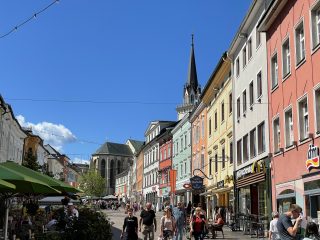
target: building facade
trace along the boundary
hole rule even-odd
[[[287,211],[290,204],[295,203],[301,206],[305,216],[309,219],[318,219],[320,207],[320,189],[319,185],[320,179],[319,162],[320,132],[320,28],[320,1],[316,0],[309,1],[305,0],[298,1],[274,1],[261,23],[260,30],[267,33],[268,80],[269,100],[270,146],[273,156],[271,162],[273,209],[282,212]]]
[[[227,57],[226,51],[222,56],[220,60],[204,88],[201,99],[207,107],[207,150],[209,162],[209,166],[207,169],[206,175],[211,177],[206,187],[207,209],[209,217],[214,218],[214,207],[228,208],[231,212],[234,206],[233,175],[233,111],[231,67],[231,62]]]

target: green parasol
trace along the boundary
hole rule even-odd
[[[15,185],[1,179],[0,180],[0,192],[5,191],[15,190],[16,188],[16,186]]]
[[[1,163],[0,166],[3,166],[7,168],[23,174],[29,177],[31,177],[37,180],[45,183],[51,187],[65,193],[77,193],[82,191],[80,190],[75,188],[61,181],[55,179],[49,176],[25,167],[13,162],[8,161],[8,162]]]

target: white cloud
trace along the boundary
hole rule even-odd
[[[91,162],[87,159],[83,159],[76,157],[71,161],[74,163],[88,164]]]
[[[76,138],[74,134],[67,128],[65,126],[61,124],[57,124],[46,122],[42,122],[35,124],[30,122],[26,122],[25,118],[21,115],[19,115],[15,117],[23,128],[24,127],[32,128],[33,135],[34,134],[39,136],[44,140],[45,144],[49,144],[55,148],[56,150],[61,151],[63,147],[64,144],[69,143],[76,141]]]

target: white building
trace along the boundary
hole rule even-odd
[[[239,212],[261,215],[266,215],[268,191],[267,186],[268,182],[266,174],[261,171],[259,177],[252,177],[255,172],[251,169],[255,169],[254,165],[259,164],[267,166],[269,161],[268,156],[269,152],[268,125],[268,96],[267,73],[267,62],[266,35],[257,31],[257,26],[261,17],[267,8],[270,0],[254,0],[241,25],[232,43],[228,52],[229,56],[232,60],[233,87],[234,131],[235,160],[236,199]]]
[[[10,105],[6,104],[2,98],[0,98],[1,104],[0,127],[0,162],[13,161],[19,164],[22,164],[23,154],[24,140],[27,136],[21,127],[19,123],[15,117],[12,109]]]

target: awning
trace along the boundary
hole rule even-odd
[[[34,178],[18,172],[6,167],[1,164],[0,165],[0,178],[15,185],[16,187],[12,192],[20,193],[39,194],[61,194],[61,192],[51,187],[47,184]]]
[[[82,191],[80,190],[79,190],[61,181],[55,179],[49,176],[25,167],[13,162],[8,161],[8,162],[1,163],[0,165],[17,172],[33,178],[39,181],[43,182],[53,188],[58,190],[59,191],[67,193],[77,193]]]

